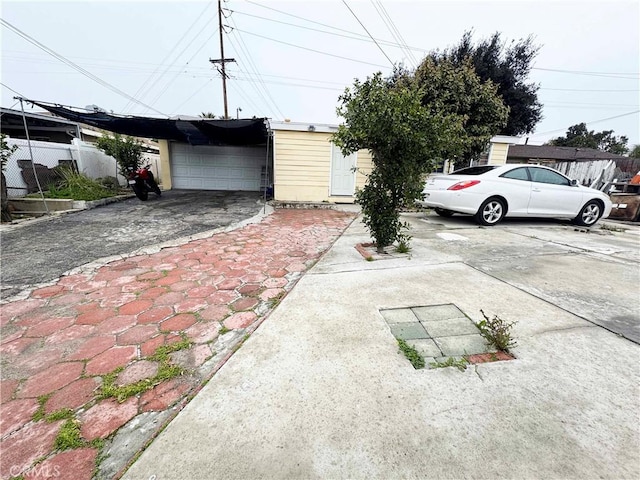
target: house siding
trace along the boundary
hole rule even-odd
[[[331,197],[330,192],[330,185],[332,152],[331,133],[293,130],[274,130],[274,198],[279,201],[334,202],[343,202],[350,203],[354,202],[354,197]],[[371,170],[371,157],[368,151],[359,151],[357,155],[357,164],[359,171],[356,176],[356,188],[362,188],[366,181],[366,176]]]
[[[501,165],[507,163],[507,156],[509,147],[509,143],[492,142],[489,156],[488,160],[488,164],[493,165]]]

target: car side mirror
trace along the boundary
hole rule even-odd
[[[578,186],[578,181],[575,179],[573,179],[570,181],[570,185],[576,187],[574,186]]]

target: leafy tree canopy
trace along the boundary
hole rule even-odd
[[[628,155],[631,157],[636,158],[640,158],[640,144],[636,144],[631,150]]]
[[[463,133],[461,117],[436,108],[426,108],[421,102],[422,92],[410,86],[390,85],[379,72],[362,83],[358,80],[339,97],[338,115],[344,118],[344,122],[333,136],[333,140],[345,156],[362,149],[371,150],[373,169],[364,188],[356,193],[356,198],[362,209],[365,224],[369,229],[380,250],[396,241],[408,240],[402,233],[404,225],[400,222],[399,213],[403,206],[420,198],[425,174],[433,168],[435,162],[451,154],[458,154],[463,148]]]
[[[475,159],[482,153],[491,137],[499,132],[506,124],[508,116],[508,109],[497,94],[497,87],[492,81],[481,81],[469,59],[464,60],[459,66],[448,60],[435,60],[428,56],[413,74],[398,68],[390,82],[397,85],[413,86],[421,91],[421,104],[430,111],[434,112],[438,111],[459,116],[464,129],[462,141],[463,147],[457,154],[453,152],[441,152],[448,158],[455,161],[456,167],[467,166],[470,159]]]
[[[628,151],[627,143],[629,138],[625,136],[613,136],[613,130],[608,130],[600,132],[596,132],[593,130],[589,131],[585,123],[581,123],[569,127],[564,137],[560,137],[553,139],[548,142],[549,145],[596,149],[607,152],[621,155],[625,155]]]
[[[128,170],[132,169],[136,169],[140,167],[142,163],[142,144],[134,138],[129,136],[123,136],[119,134],[105,135],[97,139],[96,146],[107,154],[115,158],[118,164],[120,172],[123,176],[127,176]]]
[[[509,113],[506,125],[498,132],[507,135],[519,135],[532,132],[535,126],[542,118],[542,106],[539,102],[537,96],[539,85],[527,81],[533,62],[539,51],[540,47],[535,45],[531,36],[517,41],[512,41],[508,46],[502,41],[500,33],[496,32],[490,37],[474,44],[472,31],[466,31],[459,44],[444,50],[431,52],[427,57],[437,64],[444,62],[450,62],[457,66],[463,66],[469,59],[481,81],[492,81],[497,87],[497,93],[509,109]]]

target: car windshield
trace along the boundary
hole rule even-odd
[[[485,165],[479,166],[469,167],[454,171],[451,175],[481,175],[498,167],[495,165]]]

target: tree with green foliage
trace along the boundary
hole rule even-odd
[[[139,168],[142,163],[143,144],[131,136],[123,136],[117,133],[112,135],[104,135],[97,140],[96,146],[107,154],[115,158],[118,164],[120,173],[126,177],[129,170]]]
[[[435,63],[450,62],[457,66],[462,66],[470,60],[477,74],[482,82],[491,81],[497,86],[497,93],[509,109],[509,113],[506,125],[498,132],[507,135],[519,135],[532,132],[537,123],[542,119],[542,106],[538,100],[537,95],[539,85],[527,81],[534,61],[541,47],[534,45],[532,36],[512,42],[508,45],[502,41],[500,33],[496,32],[490,37],[474,44],[472,31],[466,31],[463,36],[460,43],[443,51],[433,51],[426,57]]]
[[[640,144],[637,144],[631,149],[628,155],[629,157],[636,158],[640,158]]]
[[[422,92],[411,86],[391,85],[379,72],[362,83],[358,80],[339,97],[338,115],[344,118],[344,122],[333,136],[334,142],[345,156],[362,149],[368,149],[372,155],[372,170],[363,189],[356,191],[356,200],[361,205],[364,221],[376,243],[379,252],[396,241],[407,242],[409,237],[402,231],[409,226],[400,221],[400,208],[421,198],[425,174],[432,170],[436,162],[459,152],[463,146],[463,131],[461,117],[436,108],[428,108],[421,104]]]
[[[6,167],[7,162],[11,156],[17,149],[17,145],[9,146],[6,135],[0,133],[0,179],[1,183],[0,187],[1,217],[1,222],[11,222],[12,218],[8,203],[8,191],[4,172]]]
[[[569,127],[565,136],[556,138],[549,141],[547,145],[584,148],[591,148],[615,154],[624,155],[628,152],[628,137],[624,136],[615,137],[613,130],[608,130],[600,132],[596,132],[593,130],[589,131],[585,123],[581,123]]]
[[[459,66],[448,60],[437,60],[427,57],[414,73],[396,71],[391,83],[402,85],[412,85],[421,92],[421,103],[426,108],[460,116],[464,128],[463,149],[456,154],[444,152],[448,159],[453,161],[457,169],[469,165],[469,160],[476,160],[485,149],[491,137],[499,133],[506,124],[508,116],[508,110],[497,94],[497,87],[492,81],[482,81],[475,72],[474,68],[469,59],[463,61]]]

